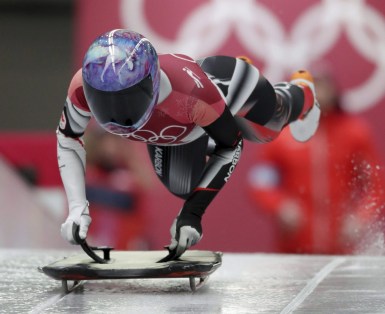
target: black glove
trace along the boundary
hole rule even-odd
[[[202,234],[201,217],[190,213],[186,214],[182,213],[178,216],[177,216],[172,225],[170,230],[171,236],[171,243],[167,248],[173,256],[173,259],[180,257],[187,249],[196,244],[201,240]]]

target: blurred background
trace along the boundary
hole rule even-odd
[[[325,129],[326,136],[310,141],[307,150],[297,156],[307,156],[301,162],[302,167],[294,170],[288,160],[299,160],[292,152],[297,146],[288,140],[279,146],[290,146],[277,155],[286,156],[280,164],[267,151],[273,143],[266,145],[247,143],[240,163],[231,180],[208,209],[203,222],[204,238],[197,248],[238,252],[265,252],[353,254],[382,254],[384,247],[382,220],[383,204],[383,172],[385,160],[385,123],[385,3],[374,0],[298,0],[289,2],[282,0],[195,0],[191,1],[155,0],[0,0],[0,23],[3,39],[0,48],[1,89],[0,100],[0,247],[69,248],[60,237],[60,226],[67,216],[66,200],[57,168],[55,131],[63,106],[71,77],[81,65],[83,55],[95,37],[111,29],[127,28],[140,32],[150,39],[159,52],[184,53],[196,58],[216,54],[248,57],[273,84],[287,79],[291,71],[305,67],[312,69],[319,79],[319,93],[334,94],[322,102],[335,102],[338,113],[332,122],[338,127]],[[113,139],[93,125],[86,136],[89,164],[87,190],[94,219],[90,237],[99,245],[110,244],[122,249],[160,249],[169,242],[169,227],[183,203],[167,192],[154,175],[144,146]],[[291,247],[282,247],[282,237],[293,241]],[[308,176],[301,181],[292,180],[301,171]]]

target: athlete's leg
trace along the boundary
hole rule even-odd
[[[168,146],[164,146],[148,145],[148,149],[154,169],[158,177],[170,192],[179,197],[186,199],[199,182],[204,168],[206,164],[206,157],[208,145],[208,136],[203,136],[192,142],[184,145]]]
[[[230,110],[235,117],[238,125],[242,132],[243,137],[251,141],[264,142],[270,141],[279,135],[283,127],[299,118],[303,112],[303,109],[306,103],[314,102],[314,95],[309,95],[303,91],[303,87],[296,84],[286,83],[279,83],[273,87],[267,79],[252,65],[238,58],[222,56],[213,56],[198,61],[202,68],[219,88],[223,95]],[[312,100],[308,101],[309,96],[313,96]]]

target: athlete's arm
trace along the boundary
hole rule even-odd
[[[239,160],[243,145],[243,140],[240,132],[232,115],[226,106],[223,112],[213,123],[203,127],[207,134],[215,141],[216,145],[214,152],[210,157],[205,168],[201,179],[198,185],[187,199],[178,216],[171,228],[172,240],[169,249],[174,258],[179,257],[185,250],[199,242],[202,236],[202,232],[201,219],[207,207],[229,179]]]
[[[67,219],[61,228],[62,237],[74,245],[76,242],[74,238],[73,229],[80,226],[79,235],[83,240],[86,236],[89,225],[91,221],[85,191],[85,177],[86,155],[82,138],[86,127],[91,117],[91,113],[83,107],[82,110],[79,104],[75,105],[69,96],[66,101],[57,131],[57,148],[58,164],[62,180],[66,193],[69,206],[69,214]],[[69,93],[76,102],[78,102],[79,95]],[[82,89],[78,87],[74,93],[81,93]]]
[[[216,145],[213,153],[210,157],[205,168],[201,179],[198,185],[186,201],[183,207],[181,214],[186,213],[191,213],[201,217],[207,207],[220,190],[229,179],[239,160],[243,146],[243,142],[241,134],[232,115],[226,106],[223,112],[213,123],[203,127],[207,134],[214,140]]]

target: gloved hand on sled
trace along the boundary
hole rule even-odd
[[[89,214],[89,206],[88,202],[82,207],[78,207],[71,210],[65,222],[61,226],[61,236],[71,244],[80,244],[78,240],[82,240],[86,239],[89,226],[91,222],[91,218]],[[79,234],[77,235],[75,234],[79,228]]]
[[[171,236],[171,244],[167,247],[172,257],[172,259],[176,259],[182,255],[187,249],[196,244],[201,240],[202,234],[201,217],[195,215],[190,213],[181,213],[174,221],[172,225],[170,230]]]

